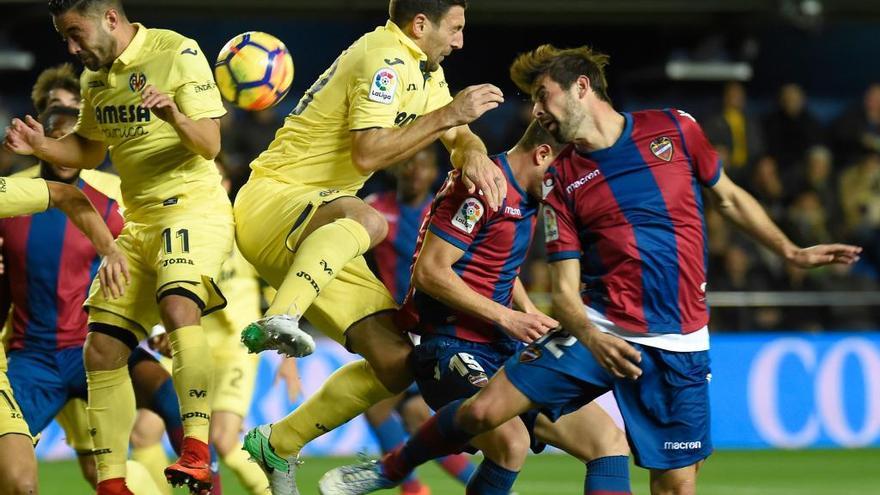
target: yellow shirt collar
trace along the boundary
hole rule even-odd
[[[388,20],[384,28],[395,35],[403,45],[410,49],[414,57],[419,60],[426,60],[427,56],[417,44],[408,36],[392,21]]]
[[[125,66],[129,64],[136,59],[144,45],[147,37],[147,28],[139,23],[133,23],[132,25],[137,29],[136,33],[127,47],[119,56],[115,61]]]

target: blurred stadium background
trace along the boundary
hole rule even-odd
[[[835,494],[880,493],[880,288],[880,2],[851,0],[594,0],[473,0],[469,9],[464,48],[443,63],[452,90],[489,81],[505,90],[506,103],[473,125],[492,151],[502,151],[513,145],[528,121],[529,100],[509,83],[507,67],[517,53],[547,42],[565,46],[590,45],[613,56],[608,76],[613,100],[618,108],[678,107],[694,114],[721,153],[727,173],[758,198],[795,242],[805,245],[836,240],[861,244],[866,250],[856,266],[807,272],[787,267],[730,228],[710,207],[706,214],[710,240],[710,281],[713,341],[713,437],[719,452],[706,466],[702,494]],[[223,158],[239,185],[246,179],[248,162],[265,147],[301,94],[341,51],[364,32],[385,21],[387,0],[124,0],[129,17],[152,27],[167,27],[198,40],[211,60],[226,40],[244,30],[263,30],[281,38],[293,54],[297,74],[290,95],[276,108],[252,114],[232,110],[223,122]],[[70,60],[47,15],[44,1],[4,0],[0,28],[0,126],[30,110],[29,91],[39,70]],[[86,493],[73,462],[47,462],[73,457],[54,424],[38,446],[43,493]],[[582,470],[573,463],[535,458],[517,486],[521,494],[575,493],[582,485]],[[361,420],[311,443],[304,475],[315,479],[331,462],[313,457],[375,451],[375,443]],[[263,357],[249,426],[278,418],[296,405],[273,380],[277,359]],[[306,395],[351,355],[331,342],[321,341],[318,352],[300,363]],[[547,272],[538,243],[522,277],[535,298],[546,304]],[[34,163],[0,150],[0,174],[7,175]],[[393,176],[377,173],[364,194],[393,187]],[[646,493],[645,477],[634,474],[634,490]],[[435,493],[459,491],[450,485],[435,484]],[[427,474],[427,481],[441,483],[439,475]]]

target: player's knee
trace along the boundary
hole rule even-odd
[[[651,481],[651,495],[696,495],[696,479],[695,472],[691,470],[675,470],[677,471],[668,472],[662,476],[654,477]]]
[[[358,210],[354,218],[367,230],[371,240],[371,247],[375,246],[385,238],[388,232],[388,223],[384,216],[376,210],[371,207],[367,207]]]
[[[211,428],[210,433],[210,441],[213,445],[221,457],[225,457],[236,448],[238,443],[237,432],[230,431],[224,428]]]
[[[94,489],[97,485],[97,469],[94,456],[90,455],[83,455],[78,458],[81,473],[86,482]]]
[[[377,377],[389,392],[396,394],[405,391],[412,383],[413,379],[412,375],[407,366],[407,355],[397,355],[388,359],[369,361]]]
[[[130,351],[129,343],[124,342],[116,337],[103,333],[93,331],[88,334],[84,347],[83,354],[84,364],[87,370],[93,371],[106,370],[113,370],[126,366]],[[127,331],[122,329],[118,329],[119,332],[123,333]]]
[[[37,493],[37,480],[35,474],[27,471],[29,470],[22,471],[14,470],[8,474],[8,478],[6,480],[7,493],[11,495],[28,495]]]
[[[479,396],[465,402],[461,407],[458,413],[458,418],[462,427],[467,431],[474,435],[491,430],[502,424],[489,401],[481,400]]]
[[[201,309],[195,295],[185,294],[187,295],[167,294],[161,297],[159,304],[160,313],[163,324],[168,331],[172,331],[185,326],[198,325],[201,317]]]

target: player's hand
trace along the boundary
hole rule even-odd
[[[451,116],[455,125],[463,125],[471,123],[488,111],[498,107],[504,100],[502,91],[497,87],[491,84],[482,84],[467,87],[458,93],[448,105]]]
[[[12,120],[10,124],[6,129],[6,136],[4,142],[4,146],[7,150],[20,155],[32,155],[37,153],[44,148],[47,140],[44,134],[44,128],[38,121],[28,114],[23,120],[16,118]]]
[[[141,92],[143,107],[149,109],[160,119],[167,122],[174,122],[181,114],[174,100],[168,95],[160,91],[153,85],[149,85]]]
[[[490,209],[496,212],[506,198],[507,190],[507,182],[500,168],[491,161],[488,156],[482,153],[473,152],[466,155],[461,170],[461,178],[470,193],[477,191],[486,198]]]
[[[290,358],[283,359],[276,372],[273,385],[278,383],[282,378],[285,382],[288,398],[291,402],[296,402],[302,391],[302,385],[298,373],[298,368],[295,359]]]
[[[150,348],[163,356],[170,358],[172,357],[169,334],[165,332],[161,332],[148,338],[147,343]]]
[[[621,378],[637,379],[642,373],[638,365],[641,360],[641,353],[623,339],[594,329],[590,335],[589,341],[585,343],[600,365],[616,377]]]
[[[859,261],[859,255],[862,251],[862,247],[843,244],[821,244],[810,247],[799,249],[789,256],[789,262],[800,268],[813,268],[831,264],[840,264],[849,265]]]
[[[111,299],[115,299],[123,296],[126,288],[130,281],[130,276],[127,259],[121,251],[115,247],[107,255],[102,258],[101,264],[98,273],[101,289],[105,298]]]
[[[542,313],[527,314],[519,311],[509,310],[499,323],[509,336],[526,343],[530,343],[546,334],[551,330],[560,326],[557,321]]]

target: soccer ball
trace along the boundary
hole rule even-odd
[[[268,108],[276,104],[287,94],[293,81],[294,69],[292,58],[283,42],[271,35],[261,32],[251,31],[236,36],[227,42],[222,49],[215,64],[214,73],[218,88],[224,99],[245,110],[255,111]]]

